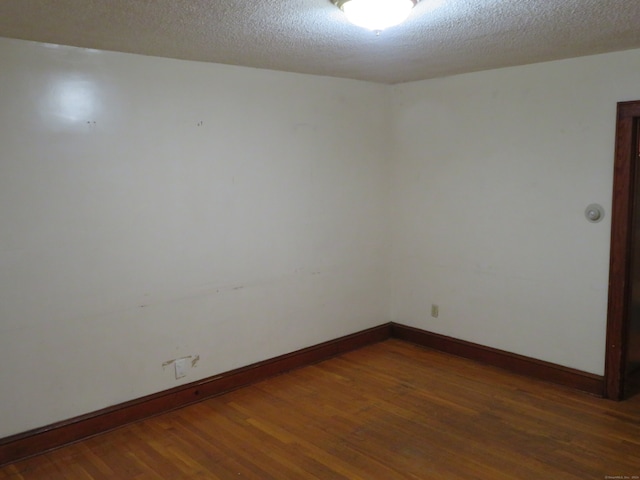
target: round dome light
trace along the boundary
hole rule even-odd
[[[334,0],[334,3],[343,11],[350,22],[358,26],[374,31],[381,31],[385,29],[402,23],[409,15],[418,0]]]

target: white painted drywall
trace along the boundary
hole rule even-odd
[[[640,99],[640,51],[636,50],[429,80],[394,87],[393,114],[395,132],[392,225],[392,319],[397,322],[598,374],[603,374],[616,102]],[[604,205],[607,215],[603,222],[593,225],[585,220],[584,207],[593,202]],[[441,307],[438,320],[429,315],[432,302]]]
[[[640,50],[418,82],[392,87],[361,82],[52,46],[0,39],[0,395],[0,437],[38,427],[311,345],[391,320],[599,374],[603,371],[615,103],[640,98]],[[603,203],[608,216],[599,224],[587,224],[582,211],[591,202]],[[176,381],[171,359],[199,355],[201,360]],[[440,319],[430,319],[431,303],[440,305]]]
[[[0,54],[0,437],[31,429],[388,322],[388,178],[388,87],[370,83],[62,47],[1,39]],[[177,382],[170,360],[200,354],[199,363]]]

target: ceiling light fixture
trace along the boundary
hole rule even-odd
[[[334,4],[342,10],[350,22],[356,25],[373,31],[378,32],[401,23],[408,17],[413,7],[417,4],[419,0],[332,0]]]

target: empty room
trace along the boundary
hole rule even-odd
[[[0,3],[0,480],[8,479],[569,479],[640,479],[640,254],[640,177],[634,168],[640,153],[640,3],[635,0],[5,0]]]

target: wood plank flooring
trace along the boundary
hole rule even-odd
[[[332,479],[460,479],[552,479],[573,480],[640,477],[640,396],[621,403],[599,399],[579,392],[533,380],[397,340],[388,340],[182,409],[147,420],[0,469],[0,479],[118,479]]]

